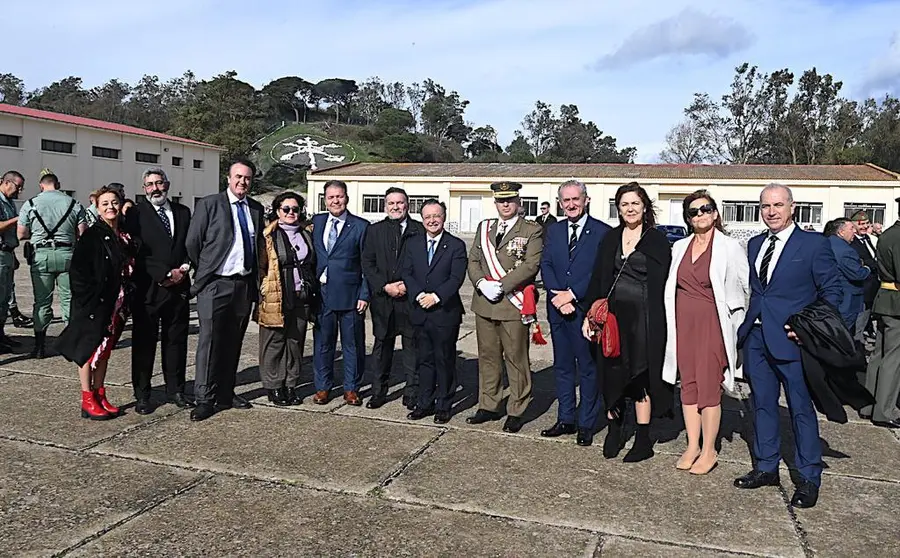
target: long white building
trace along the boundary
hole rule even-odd
[[[19,203],[38,194],[38,182],[41,169],[48,168],[58,175],[62,189],[86,205],[90,191],[113,181],[126,185],[126,195],[133,199],[143,195],[141,176],[146,167],[159,166],[165,170],[171,182],[170,196],[192,208],[196,199],[219,191],[219,162],[222,149],[213,145],[125,125],[12,105],[0,104],[0,173],[15,169],[25,176],[26,186]]]
[[[549,201],[557,215],[563,215],[556,202],[557,186],[565,180],[576,178],[586,183],[591,201],[590,214],[612,225],[618,222],[613,200],[616,189],[623,184],[636,181],[646,188],[656,204],[658,223],[683,225],[682,202],[685,196],[698,189],[707,188],[718,203],[728,231],[755,230],[762,228],[758,210],[760,188],[771,182],[779,182],[792,187],[796,204],[796,221],[803,226],[810,225],[821,231],[825,222],[839,216],[848,216],[861,209],[867,211],[875,222],[891,224],[898,218],[896,199],[900,194],[900,175],[872,165],[691,165],[454,163],[353,163],[312,173],[308,177],[311,213],[324,211],[323,186],[327,180],[338,179],[348,183],[351,211],[373,221],[383,218],[384,191],[391,186],[403,187],[410,196],[412,213],[418,213],[422,200],[433,197],[445,202],[448,208],[448,230],[472,233],[481,219],[496,215],[489,186],[493,181],[510,180],[522,183],[521,197],[528,217],[537,216],[541,202]]]

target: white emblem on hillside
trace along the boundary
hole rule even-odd
[[[340,155],[328,153],[327,149],[338,149],[343,146],[335,143],[330,143],[323,145],[310,137],[308,136],[289,142],[284,142],[282,146],[295,148],[295,151],[289,152],[280,156],[280,161],[288,161],[299,155],[306,155],[309,160],[309,164],[312,170],[317,170],[317,161],[316,156],[319,155],[326,161],[331,162],[341,162],[345,159],[345,155]]]

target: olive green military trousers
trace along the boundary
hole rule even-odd
[[[34,297],[34,306],[33,313],[34,329],[37,333],[46,331],[53,317],[52,307],[54,290],[58,291],[63,320],[67,323],[69,319],[70,302],[71,298],[69,278],[69,271],[72,255],[72,248],[38,248],[35,252],[34,264],[30,267]]]

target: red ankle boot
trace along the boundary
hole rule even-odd
[[[94,392],[90,391],[82,391],[82,397],[81,412],[82,418],[88,418],[92,420],[107,420],[113,418],[102,406],[95,397]]]
[[[105,387],[99,387],[95,392],[95,397],[98,402],[106,412],[113,416],[118,416],[120,412],[119,408],[115,407],[107,400],[105,391]]]

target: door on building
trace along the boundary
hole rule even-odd
[[[668,222],[667,224],[683,226],[685,225],[683,215],[683,198],[678,199],[670,199]]]
[[[460,196],[460,232],[467,232],[474,233],[478,225],[482,218],[481,214],[482,198],[479,196]]]

